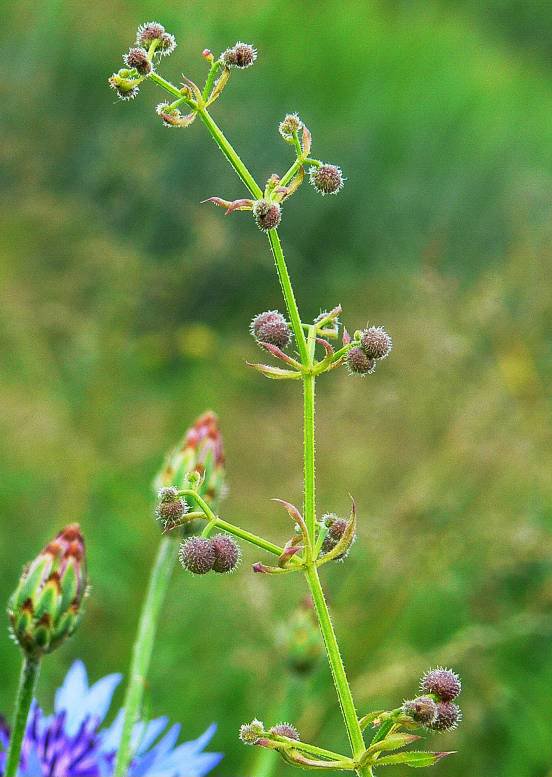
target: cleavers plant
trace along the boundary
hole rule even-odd
[[[271,310],[253,317],[251,332],[259,346],[282,365],[258,363],[250,365],[270,379],[300,381],[303,391],[303,432],[304,494],[302,511],[286,500],[277,500],[290,516],[293,526],[289,539],[280,547],[223,518],[217,513],[223,485],[223,454],[216,416],[209,413],[198,420],[171,456],[157,481],[158,495],[156,513],[164,532],[147,593],[135,647],[125,705],[124,733],[117,759],[116,775],[123,777],[132,758],[130,734],[141,704],[144,681],[151,655],[156,623],[176,555],[172,540],[176,535],[181,543],[178,555],[183,567],[193,574],[226,573],[236,569],[241,555],[236,539],[244,540],[273,555],[276,563],[256,562],[252,571],[268,575],[300,574],[305,578],[319,626],[350,745],[350,753],[343,754],[302,741],[294,725],[281,723],[267,727],[256,719],[240,728],[242,742],[276,750],[287,763],[306,769],[351,771],[362,777],[373,774],[374,767],[401,763],[412,767],[430,766],[449,753],[404,750],[406,746],[421,738],[410,731],[421,726],[435,730],[451,729],[459,722],[460,712],[454,701],[460,690],[459,678],[449,669],[432,670],[422,678],[421,695],[394,709],[358,716],[319,575],[322,565],[345,559],[356,536],[357,518],[354,500],[348,519],[329,513],[318,518],[316,503],[315,458],[315,387],[317,378],[345,364],[352,375],[367,376],[391,351],[391,338],[382,326],[370,326],[350,334],[340,325],[341,305],[321,314],[312,322],[302,321],[278,233],[283,205],[297,192],[307,175],[314,189],[322,195],[339,193],[345,181],[340,167],[313,158],[311,133],[297,113],[287,114],[278,127],[281,138],[289,145],[294,157],[286,173],[269,175],[265,185],[260,186],[210,114],[211,108],[226,88],[232,71],[251,67],[258,56],[253,46],[239,42],[216,57],[208,50],[201,52],[209,68],[202,88],[183,75],[183,84],[175,85],[158,74],[158,64],[177,46],[174,37],[155,21],[139,27],[135,43],[123,58],[125,66],[109,78],[109,84],[122,100],[133,99],[146,81],[162,89],[168,97],[155,109],[165,127],[188,127],[199,118],[248,191],[246,197],[232,201],[213,195],[207,201],[225,209],[226,214],[248,210],[269,241],[288,316]],[[341,335],[341,345],[336,350],[331,343]],[[286,351],[294,342],[295,354]]]

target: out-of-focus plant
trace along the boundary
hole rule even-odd
[[[382,326],[368,326],[351,334],[340,325],[341,305],[322,312],[311,322],[302,321],[277,230],[281,221],[283,205],[298,191],[306,176],[319,195],[338,194],[346,181],[340,168],[312,157],[312,136],[304,121],[295,113],[287,114],[279,124],[280,137],[291,147],[294,159],[286,172],[269,176],[264,186],[259,185],[210,114],[210,107],[221,97],[233,70],[244,70],[254,64],[258,54],[252,45],[239,42],[216,57],[207,49],[202,55],[209,67],[203,89],[185,76],[178,87],[158,74],[158,64],[177,46],[174,38],[159,22],[149,22],[139,27],[136,42],[123,57],[125,66],[109,78],[109,84],[123,101],[135,98],[143,84],[149,80],[170,96],[155,109],[165,127],[190,127],[198,117],[246,187],[248,196],[232,201],[213,195],[207,201],[225,209],[226,215],[239,211],[250,212],[258,228],[268,236],[289,320],[278,311],[267,311],[254,316],[250,331],[260,347],[284,366],[257,363],[250,365],[270,379],[300,381],[303,391],[304,501],[302,511],[288,501],[278,499],[293,523],[291,534],[281,547],[221,517],[216,508],[221,486],[222,449],[213,417],[208,415],[212,433],[205,433],[206,420],[201,418],[186,438],[192,440],[188,453],[186,441],[170,458],[160,478],[156,514],[162,524],[164,533],[142,614],[125,705],[124,733],[117,758],[116,776],[124,777],[131,759],[130,733],[140,708],[145,674],[150,661],[159,607],[166,592],[175,557],[169,537],[185,530],[192,535],[182,540],[178,555],[183,567],[195,575],[233,572],[241,556],[236,537],[277,557],[275,565],[260,561],[253,565],[254,572],[267,575],[303,574],[309,589],[352,752],[346,755],[303,741],[292,723],[267,725],[256,719],[240,728],[242,742],[277,751],[287,763],[306,769],[353,771],[360,777],[372,776],[374,766],[402,764],[417,768],[434,764],[448,753],[404,750],[406,746],[421,738],[410,731],[418,726],[440,731],[455,728],[461,716],[455,700],[461,689],[456,673],[443,669],[429,671],[421,681],[421,695],[392,710],[358,715],[319,576],[321,566],[345,560],[356,537],[357,517],[354,500],[348,519],[334,514],[318,515],[315,496],[315,387],[317,378],[345,364],[351,375],[370,375],[391,350],[391,338]],[[199,465],[195,455],[207,439],[213,449]],[[200,534],[190,533],[198,519],[206,523]],[[331,342],[341,336],[341,345],[336,351]],[[294,340],[295,354],[287,352]]]

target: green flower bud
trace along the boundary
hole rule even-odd
[[[216,512],[219,502],[226,492],[223,443],[216,414],[209,411],[198,418],[188,431],[179,445],[168,456],[162,469],[155,480],[154,487],[157,493],[161,488],[173,486],[179,489],[190,488],[192,481],[197,482],[198,476],[201,478],[197,487],[197,492]]]
[[[70,524],[62,530],[24,570],[17,587],[7,604],[12,636],[29,657],[39,657],[54,650],[75,631],[83,612],[83,603],[87,590],[86,559],[84,541],[78,524]]]

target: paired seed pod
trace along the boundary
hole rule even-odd
[[[461,682],[459,676],[451,670],[440,667],[425,673],[420,682],[420,688],[424,695],[404,702],[402,709],[403,713],[427,728],[438,731],[445,731],[455,729],[462,718],[461,710],[453,701],[461,692]]]
[[[185,569],[195,575],[203,575],[212,571],[223,574],[233,572],[237,567],[241,558],[241,553],[238,543],[228,534],[218,534],[211,538],[196,536],[190,537],[181,544],[179,552],[179,560]]]
[[[255,316],[250,325],[250,331],[253,337],[260,343],[266,343],[277,346],[279,348],[285,348],[290,344],[292,336],[291,329],[282,314],[275,310],[264,312]]]

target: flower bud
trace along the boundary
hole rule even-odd
[[[232,47],[227,49],[221,54],[220,59],[226,67],[231,68],[245,69],[251,66],[257,58],[257,51],[252,45],[238,42]]]
[[[192,536],[182,543],[179,550],[179,558],[180,562],[184,568],[193,574],[199,575],[203,575],[209,572],[213,569],[215,561],[215,551],[211,540],[207,538],[199,536]]]
[[[291,329],[282,314],[275,310],[273,311],[267,311],[257,315],[252,321],[250,327],[250,332],[257,341],[271,344],[281,348],[285,348],[289,345],[292,335]]]
[[[278,736],[284,737],[298,741],[300,740],[300,736],[298,731],[292,724],[286,723],[281,723],[277,725],[270,728],[269,733],[273,735]]]
[[[344,178],[341,169],[337,166],[329,164],[324,164],[319,167],[314,166],[310,168],[309,173],[310,182],[319,193],[323,195],[330,194],[337,194],[343,188],[344,182]]]
[[[213,570],[218,573],[230,573],[235,570],[238,565],[241,558],[241,553],[239,545],[230,535],[221,533],[214,536],[211,540],[215,555]]]
[[[453,702],[449,701],[437,702],[437,714],[435,720],[427,727],[433,730],[442,731],[455,729],[458,725],[462,718],[462,714],[460,708]]]
[[[366,355],[372,359],[382,359],[388,356],[392,347],[392,339],[382,326],[372,327],[361,331],[360,346]]]
[[[425,693],[431,693],[437,695],[441,701],[451,701],[457,697],[461,691],[461,682],[459,676],[451,670],[439,667],[425,673],[421,679],[420,684],[420,689]]]
[[[17,588],[9,600],[8,611],[12,635],[29,657],[39,657],[54,650],[75,631],[83,612],[83,603],[87,590],[86,558],[84,541],[78,524],[70,524],[63,529],[24,570]]]
[[[287,114],[283,120],[279,123],[279,132],[283,139],[289,142],[293,142],[294,133],[298,133],[302,128],[303,124],[298,114],[294,113],[295,114]]]
[[[410,717],[415,721],[425,726],[428,726],[435,722],[437,715],[437,705],[431,697],[425,696],[421,696],[411,700],[405,701],[402,707],[402,712]]]
[[[128,68],[134,68],[140,75],[145,76],[149,74],[152,70],[152,65],[148,58],[146,50],[142,47],[133,47],[124,55],[123,59]]]
[[[158,494],[158,501],[155,512],[156,518],[163,523],[164,528],[167,529],[176,524],[189,509],[188,504],[182,499],[178,497],[178,490],[173,487],[163,487]]]
[[[225,475],[223,443],[216,414],[209,411],[198,418],[188,431],[179,445],[168,456],[162,469],[155,480],[154,486],[157,491],[165,486],[174,486],[180,490],[189,487],[191,478],[202,477],[201,481],[197,487],[198,493],[215,511],[225,492]]]
[[[376,367],[376,361],[366,355],[362,348],[355,346],[349,350],[346,359],[346,364],[348,369],[351,374],[357,374],[364,375],[373,373]]]
[[[259,739],[264,735],[264,724],[256,718],[250,724],[242,724],[240,728],[239,735],[242,742],[247,745],[255,745]]]
[[[281,218],[281,207],[279,203],[262,199],[257,201],[256,201],[253,207],[253,212],[258,228],[265,232],[275,228],[280,224]]]

